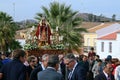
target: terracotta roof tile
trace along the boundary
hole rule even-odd
[[[100,38],[97,39],[101,40],[99,39],[104,40],[115,40],[117,36],[116,32],[114,33],[112,33],[108,35],[104,36]]]
[[[98,38],[100,40],[116,40],[117,36],[117,33],[120,33],[120,30],[115,32],[102,37]]]

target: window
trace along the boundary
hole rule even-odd
[[[112,42],[109,42],[109,51],[111,54],[112,50]]]
[[[104,42],[102,42],[101,45],[101,52],[104,52]]]
[[[96,50],[96,38],[94,38],[94,43],[93,41],[94,45],[94,49]]]
[[[87,38],[87,48],[89,52],[90,49],[90,38]]]

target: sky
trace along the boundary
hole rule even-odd
[[[49,8],[50,3],[54,1],[56,1],[62,4],[63,2],[67,6],[71,5],[71,9],[74,11],[79,11],[81,13],[90,13],[98,15],[102,15],[101,14],[104,16],[109,17],[111,18],[113,14],[115,14],[117,19],[119,19],[120,21],[120,0],[0,0],[0,11],[5,12],[9,15],[13,17],[14,21],[20,21],[30,19],[34,19],[37,13],[43,12],[42,11],[41,7],[44,6]]]

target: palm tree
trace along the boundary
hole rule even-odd
[[[41,20],[42,15],[46,16],[51,26],[51,28],[55,29],[57,25],[59,28],[59,34],[64,36],[62,43],[63,43],[66,48],[70,51],[74,50],[78,51],[80,46],[81,46],[82,40],[82,38],[81,33],[87,30],[83,28],[79,28],[78,25],[81,25],[79,24],[83,21],[80,18],[76,17],[76,16],[78,12],[76,11],[71,10],[71,6],[67,6],[64,4],[59,4],[58,2],[54,2],[50,4],[50,8],[48,8],[44,6],[42,7],[43,13],[37,13],[37,16],[35,17],[38,21]]]
[[[14,40],[16,39],[14,39],[15,33],[17,28],[15,22],[14,23],[12,17],[3,12],[0,12],[0,48],[1,46],[0,50],[4,52],[4,51],[8,51],[8,49],[10,45],[10,43]]]

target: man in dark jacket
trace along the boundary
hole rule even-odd
[[[5,80],[26,80],[26,68],[24,64],[23,64],[25,61],[26,56],[24,55],[26,55],[25,51],[21,50],[18,49],[18,50],[13,51],[12,55],[13,53],[13,60],[12,61],[5,64],[4,64],[0,70],[0,79]]]
[[[86,80],[86,72],[84,68],[77,62],[75,57],[74,54],[70,53],[66,55],[65,54],[64,61],[64,62],[66,66],[69,70],[70,71],[68,75],[68,80]]]
[[[106,63],[104,67],[103,72],[99,74],[97,76],[96,75],[94,80],[115,80],[113,75],[112,74],[112,64],[110,63]]]

